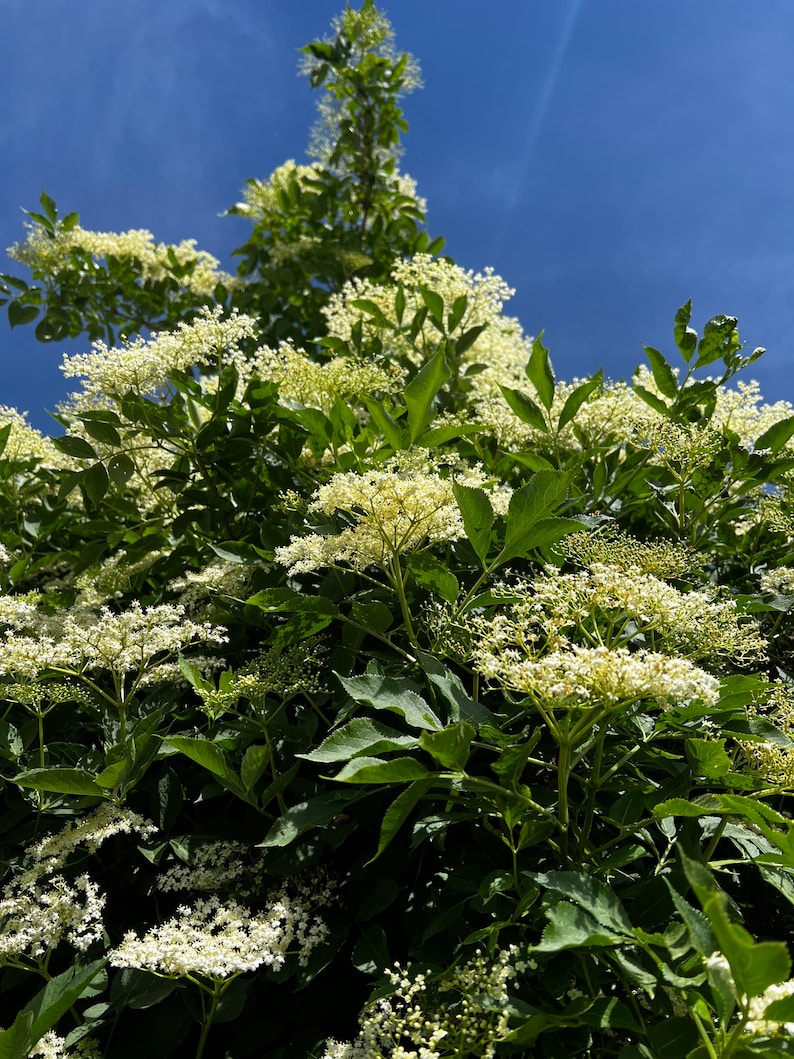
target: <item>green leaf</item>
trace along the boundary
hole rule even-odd
[[[164,740],[164,744],[183,754],[217,776],[226,778],[235,776],[222,749],[216,744],[206,739],[195,737],[174,735]]]
[[[377,325],[391,331],[393,328],[393,324],[385,315],[380,307],[373,300],[362,298],[351,300],[350,304],[355,308],[359,309],[374,319]]]
[[[121,445],[121,439],[118,430],[110,423],[99,420],[85,418],[81,420],[85,429],[89,436],[100,443],[117,447]]]
[[[653,1050],[654,1059],[680,1059],[689,1055],[700,1039],[697,1028],[692,1019],[688,1017],[671,1017],[652,1024],[648,1027],[648,1040]]]
[[[536,879],[539,884],[577,903],[602,926],[627,936],[632,934],[632,926],[621,903],[611,887],[584,873],[573,871],[557,871],[546,874],[537,874]]]
[[[461,721],[438,732],[432,732],[422,731],[419,738],[420,746],[432,756],[443,768],[463,773],[471,752],[471,743],[476,733],[474,728],[468,721]]]
[[[643,346],[644,350],[648,358],[657,387],[664,396],[674,400],[678,394],[678,383],[675,373],[662,354],[652,346]]]
[[[459,584],[457,579],[450,571],[446,564],[429,552],[415,552],[407,554],[405,561],[407,569],[418,584],[439,596],[447,602],[453,602],[457,599],[459,592]]]
[[[111,458],[108,462],[107,467],[108,476],[118,488],[123,488],[132,476],[135,470],[134,464],[130,457],[125,453],[118,453]]]
[[[85,965],[78,963],[49,981],[44,988],[28,1003],[19,1017],[24,1016],[26,1020],[32,1016],[29,1032],[29,1048],[52,1028],[87,990],[106,965],[107,960],[102,958]],[[2,1045],[2,1038],[0,1038],[0,1056],[3,1056]]]
[[[10,327],[12,328],[30,323],[39,315],[39,310],[37,306],[24,305],[17,299],[9,301],[7,310]]]
[[[35,1041],[31,1031],[34,1016],[31,1011],[23,1011],[18,1014],[10,1028],[5,1030],[0,1030],[0,1059],[26,1059]]]
[[[371,757],[358,757],[350,762],[333,778],[339,782],[372,784],[409,782],[428,777],[429,773],[427,769],[412,757],[393,758],[388,760]]]
[[[384,815],[382,822],[378,847],[376,853],[367,864],[371,863],[378,858],[391,842],[400,828],[416,805],[432,786],[433,778],[429,777],[424,779],[412,782],[409,787],[400,793],[391,804]]]
[[[570,477],[561,471],[551,470],[542,470],[535,473],[527,484],[513,493],[509,505],[504,546],[498,557],[498,563],[504,563],[516,557],[524,555],[529,548],[535,546],[528,543],[538,522],[564,501],[567,495]]]
[[[273,825],[265,838],[258,846],[263,847],[278,847],[287,846],[304,832],[317,827],[324,827],[333,821],[349,804],[349,795],[338,793],[325,793],[308,799],[291,807]]]
[[[410,437],[412,444],[416,440],[433,419],[435,415],[433,404],[436,396],[450,376],[443,351],[439,350],[410,381],[405,390],[405,400],[408,411],[408,418]]]
[[[641,385],[634,381],[633,384],[633,390],[643,401],[656,411],[667,417],[670,410],[664,401]]]
[[[260,778],[267,767],[271,757],[270,747],[264,744],[254,744],[247,747],[242,760],[240,770],[240,778],[245,789],[250,792],[253,787]]]
[[[562,900],[547,911],[549,921],[543,932],[540,943],[531,947],[531,951],[554,952],[566,949],[588,946],[599,947],[611,947],[624,941],[622,934],[603,929],[594,918],[589,915],[581,908]]]
[[[94,449],[85,439],[71,435],[65,435],[51,439],[56,449],[68,456],[78,459],[87,459],[98,460],[98,455]]]
[[[97,462],[83,472],[81,479],[81,485],[91,503],[95,505],[99,504],[107,493],[109,481],[107,472],[102,462]]]
[[[755,451],[768,450],[773,454],[777,453],[794,435],[794,417],[790,417],[773,424],[756,440],[753,447]]]
[[[463,294],[454,299],[452,309],[448,315],[447,324],[448,333],[451,334],[458,326],[461,322],[468,306],[468,299],[467,295]]]
[[[721,358],[727,362],[731,354],[736,352],[741,346],[736,328],[738,322],[736,318],[720,314],[709,320],[704,326],[704,334],[698,345],[698,356],[695,364],[696,368],[704,367]]]
[[[419,745],[419,740],[414,736],[403,734],[371,718],[355,718],[332,733],[314,750],[307,754],[297,755],[316,762],[328,762],[345,761],[363,755],[376,755],[391,750],[404,749]]]
[[[555,392],[555,377],[547,349],[542,344],[543,330],[533,342],[530,359],[526,367],[526,373],[536,390],[543,406],[547,411],[551,409]]]
[[[732,769],[732,761],[725,749],[725,740],[687,739],[685,745],[685,750],[687,758],[696,776],[702,776],[712,779],[727,775]]]
[[[698,333],[688,326],[691,318],[692,304],[691,298],[686,304],[678,309],[675,315],[674,337],[677,346],[684,360],[689,363],[696,349],[698,338]]]
[[[391,962],[386,933],[378,923],[369,923],[359,938],[351,955],[351,963],[358,971],[371,976],[380,974]]]
[[[544,413],[532,399],[520,391],[500,384],[500,389],[505,399],[512,410],[520,419],[539,430],[545,434],[549,432],[549,427]]]
[[[453,483],[454,492],[461,514],[467,537],[484,568],[491,541],[491,530],[495,517],[489,497],[483,489]]]
[[[32,769],[18,774],[13,781],[20,786],[53,793],[100,797],[106,797],[106,792],[89,772],[79,768],[56,767]]]
[[[427,307],[432,321],[437,326],[440,331],[444,332],[444,300],[437,292],[421,286],[418,289],[420,296]]]
[[[118,1010],[128,1007],[137,1010],[145,1009],[159,1003],[172,993],[179,985],[178,980],[162,978],[150,972],[136,968],[125,967],[120,969],[114,978],[110,996],[113,1007]]]
[[[397,422],[381,402],[376,401],[372,398],[364,397],[364,403],[373,421],[388,443],[396,452],[407,446],[407,436],[404,440],[402,431]]]
[[[483,724],[493,724],[495,720],[494,715],[484,706],[470,697],[466,691],[460,678],[432,655],[418,652],[419,660],[429,680],[438,690],[443,698],[450,705],[449,720],[454,722],[467,721],[478,728]]]
[[[345,691],[356,701],[371,704],[374,708],[387,710],[398,714],[403,717],[409,726],[427,730],[441,730],[444,726],[429,705],[416,692],[407,680],[385,676],[375,666],[369,666],[365,675],[349,678],[336,674]]]
[[[692,944],[702,956],[708,957],[718,949],[716,938],[707,917],[699,910],[690,905],[675,889],[666,877],[665,880],[673,901],[678,912],[687,928]]]
[[[455,355],[459,358],[471,348],[479,337],[485,331],[487,324],[479,324],[468,329],[459,336],[455,342]]]
[[[557,429],[562,430],[565,425],[574,419],[579,409],[595,391],[600,392],[603,386],[603,370],[599,369],[591,378],[581,383],[568,395],[558,420]]]

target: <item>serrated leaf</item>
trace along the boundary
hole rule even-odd
[[[89,436],[100,443],[117,447],[121,445],[121,439],[118,430],[111,423],[86,418],[82,420],[85,429]]]
[[[649,361],[654,379],[659,390],[664,396],[674,400],[678,394],[678,383],[675,373],[660,351],[650,346],[643,346]]]
[[[753,446],[755,451],[768,450],[773,454],[777,453],[794,435],[794,417],[790,417],[773,424],[757,438]]]
[[[55,447],[59,451],[70,457],[78,459],[91,459],[97,461],[98,455],[92,446],[83,438],[72,435],[64,435],[52,439]]]
[[[532,545],[527,544],[533,528],[566,498],[569,484],[569,477],[564,472],[553,470],[542,470],[535,473],[527,484],[514,492],[511,498],[508,511],[504,546],[498,557],[499,563],[504,563],[524,554]]]
[[[291,807],[274,823],[265,839],[258,845],[263,848],[287,846],[304,832],[313,828],[326,826],[343,811],[349,802],[349,795],[338,793],[325,793],[308,799]]]
[[[463,773],[471,752],[471,743],[476,733],[474,727],[466,721],[461,721],[438,732],[421,731],[419,739],[420,747],[431,755],[443,768]]]
[[[83,472],[79,483],[92,504],[99,505],[107,492],[109,483],[108,474],[102,462],[97,462]]]
[[[554,952],[570,948],[577,948],[585,946],[604,947],[612,947],[626,940],[621,934],[603,929],[593,917],[589,915],[581,908],[567,902],[562,901],[549,909],[548,916],[549,921],[543,932],[540,943],[531,947],[531,951]]]
[[[417,746],[419,742],[416,737],[399,732],[371,718],[356,718],[330,734],[316,749],[307,754],[297,755],[311,761],[320,762],[346,761],[364,755],[374,756],[391,750],[404,749]]]
[[[558,420],[557,429],[562,430],[575,416],[579,409],[595,391],[600,391],[603,386],[603,370],[599,369],[590,379],[583,382],[574,389],[568,396],[564,404]]]
[[[38,307],[29,305],[24,305],[19,301],[16,299],[9,301],[7,311],[10,328],[22,326],[31,322],[39,315],[39,311]]]
[[[418,289],[420,296],[427,307],[432,321],[437,326],[439,330],[444,331],[444,300],[437,292],[421,286]]]
[[[378,325],[387,329],[391,330],[393,326],[381,309],[372,299],[358,298],[351,301],[349,304],[365,313],[373,319]]]
[[[732,769],[732,761],[725,749],[725,740],[686,739],[685,746],[686,755],[695,775],[713,779],[727,775]]]
[[[85,769],[64,767],[30,769],[18,774],[12,781],[24,787],[53,793],[100,797],[105,798],[106,792]]]
[[[367,703],[375,708],[393,712],[403,717],[409,726],[427,730],[441,730],[444,726],[429,705],[409,684],[406,680],[386,676],[374,668],[369,668],[366,674],[358,677],[348,678],[336,674],[345,691],[356,701]]]
[[[674,336],[676,344],[684,360],[689,363],[696,348],[698,339],[698,333],[688,326],[691,318],[692,304],[691,298],[687,303],[679,308],[675,315]]]
[[[461,514],[466,536],[484,567],[490,547],[491,531],[495,517],[489,497],[483,489],[453,483],[454,492]]]
[[[410,439],[412,443],[419,437],[435,416],[434,399],[450,376],[443,351],[440,350],[430,358],[410,381],[405,390],[405,400],[407,408]]]
[[[544,433],[549,433],[549,428],[544,413],[532,399],[520,391],[500,384],[500,390],[511,409],[520,419]]]
[[[533,341],[530,358],[525,370],[528,377],[533,384],[544,408],[550,411],[554,398],[556,381],[548,351],[542,344],[543,330]]]
[[[457,599],[459,592],[459,584],[457,579],[443,562],[435,556],[427,552],[413,552],[406,556],[406,567],[416,582],[424,588],[428,589],[448,602],[453,602]]]
[[[390,805],[383,817],[377,851],[368,864],[376,860],[391,842],[415,806],[433,785],[433,777],[413,781],[408,788],[400,793]]]
[[[338,782],[372,784],[409,782],[427,777],[431,774],[421,763],[411,757],[400,757],[387,760],[365,756],[357,758],[350,762],[337,774],[333,778]]]
[[[537,883],[577,903],[600,925],[627,936],[632,934],[632,926],[621,903],[611,887],[584,873],[573,871],[557,871],[536,876]]]
[[[656,411],[665,416],[669,415],[669,409],[663,400],[635,381],[633,383],[633,389],[636,394],[640,396],[643,401]]]
[[[271,758],[271,751],[268,745],[262,744],[251,744],[246,750],[243,756],[240,769],[240,779],[245,789],[250,792],[253,787],[265,771]]]

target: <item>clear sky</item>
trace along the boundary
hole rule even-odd
[[[602,366],[611,378],[630,375],[646,343],[671,352],[673,313],[691,296],[696,327],[720,311],[736,315],[747,346],[765,345],[770,352],[752,369],[768,400],[794,399],[794,8],[790,0],[489,0],[383,0],[401,46],[421,62],[426,87],[403,101],[410,126],[402,165],[428,200],[430,234],[446,236],[446,252],[475,272],[491,264],[518,292],[507,308],[531,335],[543,329],[560,378],[588,374]],[[22,207],[33,209],[44,188],[65,212],[78,210],[85,228],[116,231],[145,226],[164,242],[193,238],[233,268],[228,252],[243,239],[243,221],[219,218],[248,176],[265,177],[286,158],[304,161],[315,96],[296,72],[297,48],[327,31],[343,0],[0,0],[0,249],[24,237]],[[66,345],[38,345],[27,328],[10,329],[0,318],[0,403],[29,410],[37,427],[50,429],[46,413],[70,388],[57,370]]]

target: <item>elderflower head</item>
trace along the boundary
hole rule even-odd
[[[315,492],[308,510],[331,515],[343,511],[356,523],[332,536],[314,534],[293,539],[288,546],[275,549],[275,561],[288,567],[293,574],[345,562],[359,570],[375,564],[385,569],[396,556],[437,542],[460,539],[465,533],[451,478],[444,478],[429,466],[426,458],[405,454],[387,461],[383,470],[338,473]],[[479,470],[467,469],[456,479],[466,485],[485,487],[489,482]],[[508,491],[495,489],[491,494],[495,508],[503,511],[509,501]]]
[[[59,875],[41,878],[36,882],[24,883],[14,880],[6,888],[0,898],[0,965],[28,966],[25,961],[37,961],[42,959],[65,938],[79,951],[85,951],[91,943],[101,938],[103,929],[102,917],[105,901],[96,884],[85,874],[71,882]]]
[[[77,1042],[73,1049],[67,1047],[65,1038],[61,1037],[53,1030],[49,1030],[38,1041],[28,1053],[28,1059],[101,1059],[97,1043],[85,1037]]]
[[[102,342],[93,343],[91,354],[65,355],[61,369],[66,377],[82,377],[82,393],[72,396],[77,407],[108,394],[125,393],[128,389],[144,395],[160,392],[167,383],[169,373],[202,365],[217,363],[228,348],[236,349],[241,341],[251,337],[256,333],[256,324],[253,318],[234,311],[224,319],[222,306],[204,307],[193,321],[179,324],[175,330],[159,332],[149,339],[138,338],[124,343],[120,348],[110,348]]]
[[[367,1005],[359,1016],[359,1033],[353,1042],[327,1041],[322,1059],[376,1059],[388,1055],[405,1059],[443,1059],[464,1055],[474,1055],[487,1059],[494,1057],[496,1043],[507,1033],[509,1016],[506,1009],[510,981],[529,965],[518,958],[516,946],[511,946],[488,957],[479,951],[470,959],[435,977],[396,965],[385,972],[392,986],[392,993]]]
[[[59,453],[51,439],[45,436],[27,423],[27,413],[21,413],[15,409],[4,405],[0,405],[0,430],[8,425],[10,429],[5,445],[0,452],[0,461],[23,462],[34,461],[46,467],[58,468],[64,466],[68,458]]]
[[[265,966],[280,969],[293,946],[298,954],[300,964],[305,965],[312,950],[328,935],[326,925],[299,899],[282,894],[274,897],[263,912],[257,914],[234,900],[222,901],[214,896],[196,901],[192,906],[181,905],[173,917],[161,925],[152,928],[141,937],[130,931],[119,946],[109,954],[112,966],[138,968],[171,978],[196,978],[217,981]]]
[[[55,668],[76,673],[103,668],[119,676],[136,673],[138,677],[169,656],[194,643],[222,644],[226,641],[225,630],[207,623],[197,623],[185,618],[183,606],[166,604],[144,608],[136,600],[126,611],[116,614],[105,606],[98,613],[74,609],[52,619],[58,624],[46,635],[18,636],[13,629],[6,631],[4,640],[0,640],[0,674],[19,677],[32,677],[48,668]]]
[[[239,281],[218,268],[219,260],[206,251],[196,250],[196,240],[185,240],[175,245],[155,243],[152,233],[144,229],[132,230],[120,233],[89,231],[77,225],[68,229],[59,224],[53,236],[37,223],[28,225],[27,240],[8,249],[9,256],[26,265],[35,272],[53,275],[69,264],[69,256],[76,251],[86,253],[95,258],[111,258],[136,262],[140,267],[143,280],[158,282],[171,278],[177,280],[181,286],[200,296],[212,295],[219,282],[228,287],[239,286]]]
[[[794,996],[794,979],[769,986],[761,995],[749,998],[747,1011],[748,1018],[744,1026],[745,1033],[768,1038],[785,1037],[794,1037],[794,1022],[784,1022],[767,1015],[767,1009],[776,1002]]]
[[[794,596],[794,568],[783,566],[762,572],[759,581],[761,592],[777,595]]]
[[[395,285],[399,285],[405,296],[404,322],[410,321],[425,305],[419,289],[427,289],[443,298],[446,312],[450,312],[457,298],[466,298],[465,312],[453,335],[461,335],[475,326],[485,325],[485,329],[463,355],[463,365],[485,365],[485,370],[475,377],[480,388],[489,384],[498,392],[497,381],[516,386],[524,377],[523,367],[531,351],[517,320],[502,315],[503,304],[515,293],[491,268],[476,274],[426,254],[417,254],[413,258],[398,261],[392,271],[389,284],[378,285],[357,276],[330,298],[324,310],[330,335],[350,342],[355,325],[361,322],[365,339],[379,337],[388,353],[400,355],[418,367],[438,346],[441,335],[428,316],[414,341],[399,332],[400,325],[395,312]],[[364,298],[375,304],[391,325],[388,330],[352,303]]]
[[[719,681],[687,660],[645,651],[629,652],[626,648],[584,647],[573,645],[538,658],[520,658],[516,651],[483,642],[474,646],[474,665],[486,678],[497,681],[507,688],[568,707],[600,703],[609,709],[646,699],[654,700],[664,709],[676,703],[700,700],[707,705],[715,705],[719,696]]]

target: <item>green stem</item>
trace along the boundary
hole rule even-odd
[[[568,783],[570,771],[570,757],[571,745],[568,739],[560,740],[557,771],[558,775],[558,817],[561,833],[561,850],[564,868],[569,866],[568,843],[570,821],[568,797]]]
[[[204,1020],[198,1046],[196,1052],[195,1059],[202,1059],[210,1030],[212,1026],[217,1010],[218,1003],[228,983],[221,983],[216,981],[211,995],[209,1010]]]

